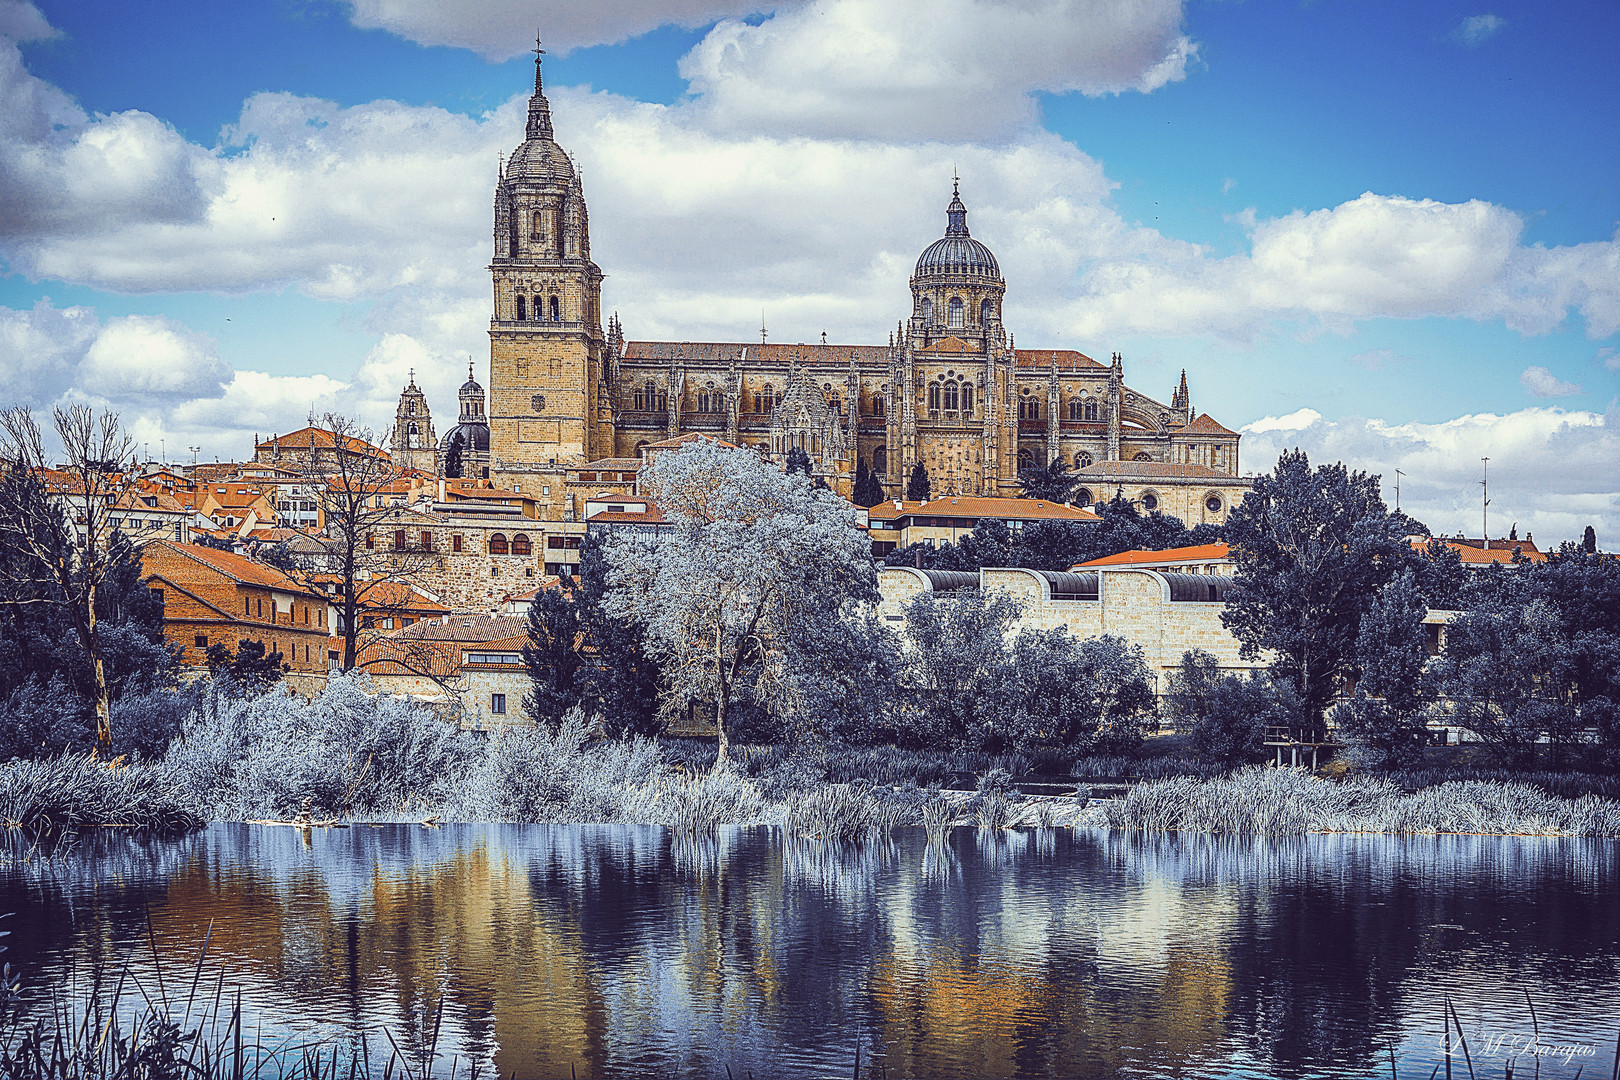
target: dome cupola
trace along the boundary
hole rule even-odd
[[[966,222],[967,210],[960,198],[959,183],[953,184],[953,197],[947,208],[947,228],[944,236],[929,246],[918,259],[914,273],[916,277],[940,274],[966,274],[986,276],[1000,280],[999,266],[995,257],[986,246],[971,236]]]

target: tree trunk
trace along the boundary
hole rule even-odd
[[[98,746],[104,750],[110,749],[112,738],[110,722],[110,691],[107,683],[96,618],[95,603],[96,593],[93,580],[87,584],[86,597],[86,628],[83,645],[92,662],[94,685],[97,738]]]

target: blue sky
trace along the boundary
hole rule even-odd
[[[382,425],[410,368],[445,413],[466,356],[487,357],[489,200],[497,156],[518,142],[535,25],[548,35],[546,78],[560,139],[580,160],[606,299],[633,337],[747,340],[763,308],[776,340],[878,341],[905,311],[910,260],[941,230],[951,168],[960,169],[974,233],[998,253],[1008,280],[1008,321],[1021,346],[1124,353],[1130,382],[1165,397],[1185,366],[1197,407],[1246,432],[1244,466],[1258,470],[1291,444],[1404,480],[1402,501],[1437,529],[1478,531],[1478,457],[1492,456],[1493,518],[1555,542],[1594,522],[1603,540],[1620,536],[1620,75],[1611,59],[1620,19],[1615,4],[954,0],[918,5],[859,0],[765,6],[734,0],[589,5],[490,0],[277,0],[237,3],[0,2],[0,397],[39,406],[70,398],[113,404],[152,445],[239,457],[254,431],[294,428],[314,408],[339,407]]]

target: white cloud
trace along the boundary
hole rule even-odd
[[[17,42],[47,39],[57,36],[57,32],[33,3],[23,0],[0,0],[0,36]]]
[[[1524,370],[1520,377],[1521,386],[1533,396],[1540,398],[1551,398],[1569,396],[1581,393],[1582,389],[1579,385],[1560,379],[1544,366],[1532,365]]]
[[[737,19],[720,23],[681,61],[680,69],[714,128],[823,137],[873,137],[904,140],[997,138],[1025,127],[1035,118],[1034,92],[1101,94],[1152,90],[1183,78],[1197,47],[1182,33],[1182,0],[936,0],[926,5],[885,0],[831,0],[781,12],[753,26]]]
[[[547,49],[562,54],[575,48],[626,41],[662,26],[699,27],[718,19],[791,6],[776,0],[498,0],[460,0],[452,5],[439,0],[347,0],[355,26],[382,29],[423,45],[444,45],[467,48],[492,61],[508,60],[531,49],[538,28]]]
[[[1598,349],[1597,358],[1608,371],[1620,371],[1620,351],[1612,346],[1605,346]]]
[[[1543,547],[1579,537],[1586,524],[1594,524],[1601,536],[1620,537],[1620,487],[1613,463],[1620,459],[1620,415],[1537,407],[1503,415],[1477,413],[1438,423],[1389,424],[1379,419],[1326,419],[1309,410],[1278,418],[1268,417],[1242,428],[1244,468],[1265,473],[1284,449],[1305,448],[1315,464],[1336,461],[1383,476],[1386,500],[1393,500],[1395,469],[1402,469],[1402,508],[1438,533],[1479,535],[1482,457],[1490,457],[1491,532],[1501,537],[1516,520],[1520,536],[1533,531]]]
[[[1464,18],[1453,32],[1453,38],[1466,47],[1476,47],[1497,34],[1506,26],[1506,20],[1494,14],[1487,13]]]
[[[87,350],[77,374],[77,384],[88,392],[114,399],[154,397],[216,397],[230,376],[229,368],[218,358],[214,342],[165,317],[134,315],[110,320]]]

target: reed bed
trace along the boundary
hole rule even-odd
[[[1573,800],[1559,799],[1530,784],[1475,781],[1448,781],[1410,795],[1386,778],[1356,778],[1338,782],[1317,779],[1300,770],[1254,767],[1211,780],[1182,777],[1144,783],[1129,790],[1122,798],[1101,803],[1103,822],[1111,828],[1153,831],[1176,831],[1273,836],[1320,832],[1362,832],[1408,834],[1477,833],[1524,835],[1604,837],[1620,836],[1620,801],[1589,795]]]
[[[35,837],[52,838],[73,830],[91,827],[126,827],[176,835],[200,829],[206,822],[190,807],[183,791],[162,765],[142,762],[102,761],[93,755],[67,753],[57,757],[30,760],[19,759],[0,766],[0,823]]]

